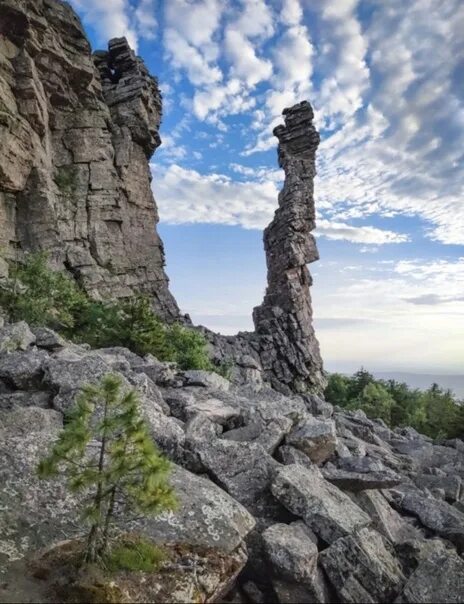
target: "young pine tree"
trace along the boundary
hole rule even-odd
[[[69,489],[74,492],[83,494],[83,518],[90,523],[85,553],[85,561],[93,563],[103,560],[108,550],[110,534],[117,506],[122,505],[122,509],[127,510],[132,507],[146,514],[154,514],[174,508],[176,503],[174,494],[167,480],[170,468],[169,461],[160,454],[149,434],[147,426],[140,415],[138,398],[135,391],[123,392],[121,379],[108,373],[98,385],[87,385],[82,390],[63,430],[48,456],[39,463],[38,471],[40,478],[49,478],[64,473]]]

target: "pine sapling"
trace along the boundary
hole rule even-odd
[[[148,428],[139,411],[140,403],[135,389],[124,392],[121,378],[108,373],[97,385],[85,385],[78,396],[75,407],[69,415],[65,426],[48,456],[39,463],[38,471],[40,478],[49,478],[64,474],[70,492],[82,494],[82,516],[89,524],[85,552],[85,562],[93,563],[102,561],[107,553],[116,510],[127,514],[131,508],[150,515],[175,508],[176,500],[168,481],[170,463],[158,450],[151,437]]]

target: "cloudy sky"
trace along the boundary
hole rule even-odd
[[[104,47],[108,38],[125,35],[159,80],[164,96],[163,145],[152,159],[153,186],[161,217],[160,231],[165,243],[172,289],[183,309],[196,321],[227,334],[251,328],[251,309],[261,301],[265,285],[265,266],[261,230],[272,218],[283,176],[276,163],[276,142],[271,135],[283,108],[306,98],[313,104],[322,140],[319,151],[316,196],[320,261],[310,266],[314,279],[313,296],[317,331],[328,370],[351,371],[363,365],[372,370],[404,370],[424,372],[464,372],[464,3],[460,0],[148,0],[71,0],[86,25],[94,48]]]

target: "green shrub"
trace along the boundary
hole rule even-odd
[[[167,557],[165,551],[151,542],[140,536],[133,536],[129,537],[125,537],[113,545],[110,550],[104,561],[106,568],[112,572],[116,572],[120,570],[152,572],[158,569],[160,565]]]
[[[46,253],[28,254],[23,263],[12,265],[9,278],[0,288],[0,303],[12,321],[24,320],[34,326],[45,326],[55,329],[76,343],[87,343],[94,347],[123,346],[142,356],[150,353],[160,360],[177,362],[181,369],[222,370],[214,367],[209,358],[206,340],[199,332],[176,323],[169,325],[161,321],[155,314],[147,297],[138,297],[124,301],[103,302],[90,299],[66,273],[53,271],[48,267]]]
[[[14,321],[23,320],[34,326],[43,325],[59,330],[72,329],[75,323],[75,317],[81,307],[87,303],[87,297],[69,277],[63,273],[52,271],[47,265],[47,255],[43,252],[34,254],[28,254],[22,264],[16,263],[10,266],[10,278],[0,287],[0,305],[5,309],[10,320]]]

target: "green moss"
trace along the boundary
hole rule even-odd
[[[123,540],[115,544],[111,549],[111,551],[104,561],[107,570],[111,572],[126,571],[135,571],[152,572],[158,569],[167,556],[166,552],[151,542],[141,537],[125,537]]]

